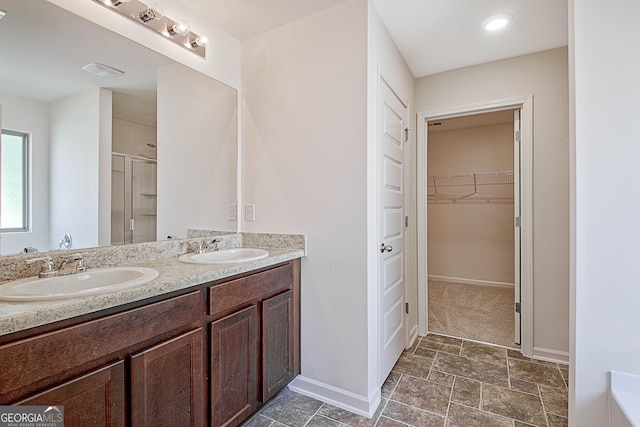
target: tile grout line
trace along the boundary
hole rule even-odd
[[[507,373],[508,387],[511,391],[512,389],[511,377],[510,372],[510,366],[509,361],[508,352],[506,352],[506,359]]]
[[[375,427],[383,416],[385,410],[390,400],[390,399],[391,398],[387,399],[386,400],[383,407],[380,412],[379,416],[376,419],[373,425]],[[395,420],[393,421],[397,421],[399,420]]]
[[[545,406],[544,401],[542,397],[542,390],[540,386],[542,384],[538,383],[537,384],[538,390],[543,411],[544,416],[547,426],[550,426],[548,416]]]
[[[453,384],[452,384],[446,411],[443,423],[443,427],[446,426],[448,420],[450,408],[451,408],[453,393],[456,381],[458,376],[454,375],[454,379]]]
[[[322,403],[319,407],[311,416],[303,426],[304,427],[306,427],[319,413],[322,408],[325,404],[325,402],[322,402]],[[328,416],[327,418],[329,418]],[[335,421],[337,421],[336,419]]]

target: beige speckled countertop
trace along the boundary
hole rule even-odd
[[[305,252],[301,249],[283,249],[263,248],[269,251],[269,257],[257,261],[237,264],[206,265],[198,264],[189,264],[178,261],[177,257],[153,260],[127,265],[154,268],[160,273],[158,278],[146,284],[117,292],[80,298],[34,302],[18,302],[14,303],[0,302],[0,336],[46,324],[110,308],[188,288],[197,285],[274,265],[304,256]]]

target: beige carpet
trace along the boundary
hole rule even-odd
[[[429,281],[428,295],[429,331],[436,333],[475,340],[504,346],[515,347],[514,338],[514,288],[465,284],[433,281]]]

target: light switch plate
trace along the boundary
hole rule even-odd
[[[229,204],[228,207],[228,220],[231,221],[237,221],[237,205],[235,204]]]
[[[255,220],[255,204],[245,204],[245,220],[250,222],[254,222]]]

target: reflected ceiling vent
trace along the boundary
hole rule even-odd
[[[90,63],[81,68],[82,70],[100,77],[118,77],[124,75],[124,72],[108,66],[98,63]]]

